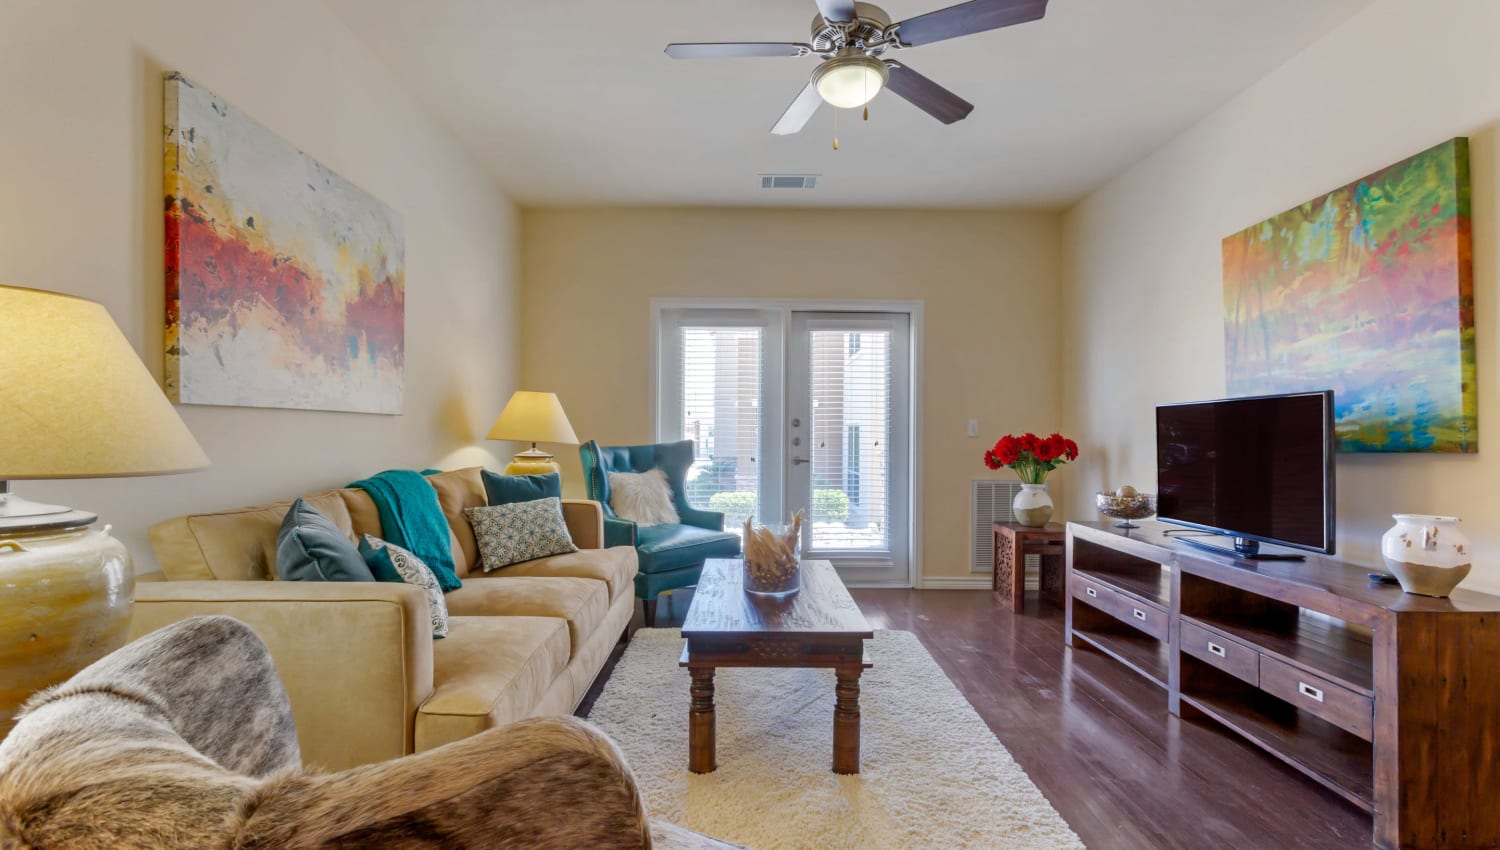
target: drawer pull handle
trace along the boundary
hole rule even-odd
[[[1094,588],[1090,587],[1086,587],[1085,590],[1087,596],[1092,597],[1097,597],[1097,592]]]
[[[1226,652],[1225,648],[1211,641],[1207,642],[1207,648],[1210,653],[1221,658],[1226,658]]]
[[[1324,694],[1323,690],[1299,681],[1298,684],[1298,693],[1319,702],[1323,702],[1324,698]]]
[[[1132,611],[1134,617],[1139,620],[1144,621],[1147,619],[1147,614],[1142,610],[1135,607]]]

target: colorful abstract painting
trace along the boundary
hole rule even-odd
[[[1340,450],[1354,452],[1477,452],[1477,421],[1468,139],[1458,137],[1225,238],[1223,245],[1227,385],[1235,396],[1333,388]]]
[[[394,211],[244,115],[217,96],[175,73],[166,78],[166,381],[169,394],[179,403],[311,409],[397,414],[402,412],[404,368],[404,242],[402,221]]]

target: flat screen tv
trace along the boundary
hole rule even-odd
[[[1323,391],[1165,405],[1157,407],[1158,519],[1234,538],[1232,553],[1249,558],[1301,558],[1259,551],[1262,543],[1328,554],[1335,552],[1335,509],[1333,391]],[[1182,541],[1209,548],[1229,549],[1186,537]]]

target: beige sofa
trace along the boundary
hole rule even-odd
[[[305,763],[335,770],[424,751],[527,717],[570,713],[585,694],[626,629],[634,609],[635,549],[627,547],[603,548],[603,514],[597,502],[564,499],[564,515],[578,551],[482,573],[474,534],[462,509],[487,503],[479,468],[429,475],[449,524],[455,564],[465,586],[446,595],[450,616],[449,637],[432,639],[425,595],[413,586],[391,583],[320,583],[275,581],[275,538],[290,501],[172,519],[151,527],[151,543],[167,581],[138,583],[132,632],[135,637],[194,615],[225,614],[249,624],[267,644],[289,694]],[[376,506],[364,490],[343,488],[303,497],[353,538],[363,534],[382,535]]]

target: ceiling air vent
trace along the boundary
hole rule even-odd
[[[816,189],[820,175],[811,174],[761,174],[760,179],[761,189]]]

